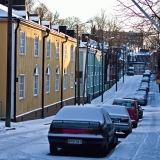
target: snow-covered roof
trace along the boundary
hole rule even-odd
[[[8,7],[4,6],[5,5],[0,4],[0,17],[8,17]],[[20,17],[18,15],[14,14],[14,10],[12,10],[12,17]]]

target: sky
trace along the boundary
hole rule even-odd
[[[87,21],[91,18],[95,16],[96,14],[101,12],[101,8],[102,9],[106,10],[106,14],[107,13],[113,14],[113,6],[117,5],[116,0],[100,0],[96,1],[90,0],[83,0],[79,1],[71,0],[65,1],[67,0],[39,0],[39,2],[41,2],[47,5],[51,12],[54,13],[55,13],[56,10],[60,15],[60,18],[65,18],[74,16],[79,17],[82,22],[86,22]]]
[[[72,150],[59,150],[58,155],[50,155],[49,150],[49,145],[47,137],[49,128],[49,125],[53,119],[54,116],[47,117],[43,119],[39,119],[15,123],[11,122],[11,128],[5,127],[5,122],[0,120],[0,160],[49,160],[132,160],[160,160],[160,125],[160,103],[159,105],[160,98],[160,94],[158,90],[158,86],[155,81],[154,76],[152,76],[150,84],[150,90],[148,98],[148,102],[147,106],[141,106],[144,110],[144,114],[143,119],[140,119],[137,128],[133,128],[132,132],[126,137],[120,134],[118,140],[118,144],[115,149],[111,150],[106,157],[93,157],[94,153],[81,152],[81,150],[74,151]],[[124,84],[123,82],[123,78],[120,79],[117,84],[118,88],[116,92],[116,86],[114,85],[108,90],[104,94],[104,102],[107,104],[111,104],[114,98],[125,96],[128,93],[135,93],[139,86],[143,75],[128,76],[124,75]],[[102,103],[101,100],[101,96],[100,96],[90,102],[93,104],[98,104]]]

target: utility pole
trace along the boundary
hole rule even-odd
[[[8,27],[7,48],[7,86],[6,101],[6,118],[5,125],[6,127],[10,127],[11,119],[11,85],[12,79],[11,77],[12,73],[11,75],[12,54],[12,0],[9,0],[8,3]]]
[[[104,59],[103,55],[104,57],[103,52],[103,46],[104,48],[103,44],[104,46],[103,34],[102,32],[102,44],[101,42],[102,46],[102,89],[101,102],[103,102],[103,98],[104,88],[104,78],[103,74],[104,64],[103,63]]]
[[[79,71],[80,73],[79,62],[79,41],[78,28],[78,24],[76,25],[77,39],[77,69],[78,71],[77,72],[78,84],[77,83],[78,87],[78,105],[80,105],[80,78]]]

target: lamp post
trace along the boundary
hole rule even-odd
[[[117,90],[117,50],[116,52],[116,92]]]
[[[103,102],[103,97],[104,87],[104,83],[103,85],[104,81],[103,71],[104,67],[103,65],[104,57],[103,59],[104,54],[103,56],[103,50],[104,46],[103,37],[102,38],[102,44],[101,42],[102,46],[102,53],[101,51],[102,55],[102,89],[101,102]]]
[[[123,51],[123,84],[124,82],[124,49]]]
[[[77,68],[78,72],[77,70],[78,74],[77,72],[78,84],[78,105],[80,105],[80,83],[79,70],[80,72],[79,67],[79,41],[78,28],[78,24],[76,25],[76,29],[77,37],[76,35],[77,39]]]
[[[78,26],[78,24],[76,24],[76,30],[77,44],[77,53],[76,51],[77,57],[77,77],[78,81],[77,79],[78,82],[77,86],[78,84],[77,90],[78,88],[78,95],[77,93],[78,99],[78,105],[80,105],[80,76],[79,74],[80,70],[79,66],[80,68],[79,64],[80,65],[79,59],[80,61],[79,56],[79,38],[80,40],[79,36],[78,31],[79,25],[80,25],[81,25],[88,23],[92,23],[94,21],[90,20],[84,23],[79,24]]]

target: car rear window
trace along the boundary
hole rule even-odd
[[[112,104],[117,105],[125,106],[127,108],[134,108],[134,102],[132,101],[114,101],[114,103]]]

